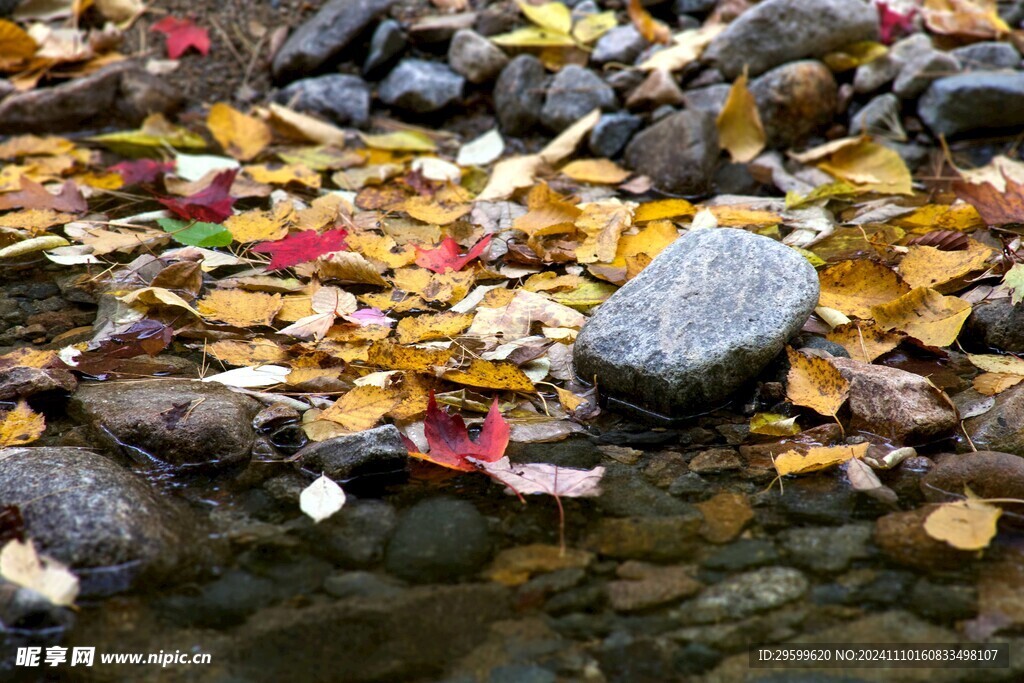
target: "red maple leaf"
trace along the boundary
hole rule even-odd
[[[893,11],[886,2],[880,1],[876,3],[879,17],[879,32],[881,40],[886,45],[890,44],[896,39],[910,32],[913,28],[913,19],[916,9],[913,5],[904,13]]]
[[[177,59],[191,47],[204,56],[208,54],[210,47],[210,39],[207,29],[198,26],[190,19],[181,19],[171,16],[167,16],[150,27],[150,31],[154,31],[165,34],[166,38],[168,58]]]
[[[232,169],[217,174],[209,186],[203,190],[182,199],[174,198],[158,198],[159,202],[168,208],[173,213],[182,219],[213,223],[221,223],[233,214],[232,209],[235,199],[228,194],[239,169]]]
[[[175,169],[175,162],[162,162],[151,159],[140,159],[133,161],[125,161],[109,167],[108,170],[121,175],[126,186],[142,183],[153,183],[162,175]]]
[[[452,415],[440,409],[437,404],[432,391],[429,397],[426,415],[424,422],[426,440],[430,447],[430,452],[425,454],[410,452],[414,456],[448,468],[464,471],[476,471],[478,467],[466,459],[471,458],[485,462],[495,462],[503,456],[510,437],[510,427],[501,414],[496,396],[488,413],[477,441],[471,440],[462,417],[458,414]]]
[[[251,249],[255,252],[272,254],[272,258],[269,266],[270,270],[280,269],[313,260],[326,253],[348,249],[345,238],[348,234],[346,230],[338,228],[319,234],[314,229],[288,235],[283,239],[272,242],[265,242],[258,244]]]
[[[446,237],[438,247],[433,249],[423,249],[416,246],[417,255],[416,264],[436,273],[443,274],[448,269],[459,271],[475,258],[479,257],[494,236],[488,233],[464,255],[460,255],[460,248],[457,242],[451,237]]]

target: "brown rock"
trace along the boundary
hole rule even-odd
[[[747,523],[753,519],[754,515],[746,496],[736,493],[723,492],[702,503],[695,505],[705,517],[699,531],[700,535],[710,542],[720,544],[730,542],[740,534]]]
[[[628,560],[617,569],[618,576],[623,580],[610,582],[607,586],[609,602],[616,611],[633,611],[646,609],[693,595],[699,591],[703,584],[693,578],[694,568],[686,566],[660,566]]]
[[[0,400],[7,400],[26,397],[39,393],[56,390],[69,392],[73,392],[77,385],[76,379],[68,370],[54,368],[13,367],[0,372]]]
[[[774,470],[773,457],[793,449],[804,455],[810,447],[832,445],[843,437],[839,425],[832,423],[827,423],[802,432],[792,437],[754,444],[747,444],[739,446],[739,452],[747,468],[762,470]]]
[[[601,519],[587,539],[586,546],[606,557],[660,561],[670,561],[689,557],[698,542],[697,535],[702,522],[701,516],[694,511],[694,515],[654,517],[610,518]]]
[[[704,451],[695,456],[689,463],[689,469],[700,474],[717,473],[741,469],[742,463],[735,449],[729,448],[712,448]]]
[[[749,88],[756,100],[769,147],[790,147],[800,142],[818,129],[831,123],[837,106],[837,85],[831,72],[825,64],[814,60],[806,60],[789,63],[769,71],[752,82]]]
[[[988,451],[980,451],[963,454],[946,454],[935,457],[936,466],[921,479],[920,487],[927,500],[938,502],[961,499],[967,486],[981,498],[1011,498],[1024,500],[1024,457],[1007,453]]]
[[[851,413],[850,428],[868,431],[901,444],[910,444],[926,442],[955,430],[959,423],[955,408],[936,388],[923,377],[899,369],[865,363],[845,358],[832,358],[832,362],[850,383],[849,405]]]
[[[964,421],[964,428],[975,448],[982,450],[996,451],[1024,455],[1024,384],[1019,384],[995,396],[995,404],[989,411]],[[970,448],[970,444],[964,443],[957,448],[965,450]]]
[[[874,535],[874,541],[888,558],[898,564],[926,571],[959,568],[969,561],[977,554],[957,549],[944,542],[934,539],[925,532],[923,525],[926,518],[935,508],[930,505],[913,510],[890,513],[876,520]]]
[[[676,106],[682,104],[685,96],[670,72],[660,69],[654,69],[648,76],[630,95],[626,102],[626,107],[632,110],[643,109],[654,109],[663,105],[669,105]]]

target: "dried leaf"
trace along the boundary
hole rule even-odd
[[[1002,509],[979,499],[968,497],[967,499],[943,504],[930,513],[924,522],[924,530],[928,535],[937,540],[947,542],[950,546],[963,550],[980,550],[986,548],[997,533],[997,523],[1002,513]]]
[[[18,401],[14,408],[8,411],[0,411],[0,448],[25,445],[38,439],[43,433],[45,429],[45,420],[42,414],[34,413],[26,401],[22,399]]]
[[[895,349],[905,336],[895,332],[883,330],[871,321],[857,321],[839,325],[835,327],[826,335],[826,339],[843,346],[854,360],[870,363],[878,357]]]
[[[236,159],[247,161],[254,158],[269,145],[272,139],[271,130],[263,121],[241,113],[226,103],[218,103],[211,106],[206,122],[207,127],[214,138],[226,152]]]
[[[866,260],[854,260],[841,262],[824,270],[819,273],[820,290],[819,305],[841,311],[848,315],[866,319],[873,317],[873,307],[891,302],[910,292],[910,287],[893,271],[880,264]]]
[[[509,493],[519,495],[546,494],[558,497],[595,497],[601,495],[600,484],[606,468],[598,466],[590,470],[585,470],[562,467],[544,463],[534,463],[512,464],[506,456],[492,462],[479,461],[475,458],[471,458],[484,472],[507,487]]]
[[[518,391],[528,393],[536,393],[533,383],[523,371],[514,365],[502,362],[495,362],[474,358],[466,369],[446,371],[444,375],[445,379],[455,383],[479,388]]]
[[[344,506],[346,499],[344,492],[338,484],[324,474],[313,482],[300,493],[300,507],[301,511],[318,523],[332,516]]]
[[[7,542],[0,551],[0,575],[8,581],[36,592],[57,606],[68,607],[73,605],[79,591],[79,580],[65,565],[44,555],[37,554],[32,539],[20,540],[16,538]]]
[[[622,168],[608,159],[580,159],[572,162],[561,168],[560,172],[573,180],[594,184],[617,184],[623,182],[631,175],[630,171]]]
[[[948,346],[956,340],[961,328],[973,309],[970,304],[962,299],[951,296],[944,296],[932,289],[920,287],[888,303],[874,306],[872,310],[873,316],[880,327],[887,330],[896,329],[918,339],[926,345],[938,347]]]
[[[246,327],[258,325],[269,326],[282,306],[282,298],[280,294],[268,294],[238,290],[215,289],[197,303],[197,307],[203,317],[218,320],[237,327]]]
[[[912,287],[930,287],[934,288],[958,279],[978,270],[985,268],[987,260],[994,254],[994,250],[974,240],[967,239],[967,249],[954,251],[942,250],[936,247],[915,245],[910,246],[899,267],[900,276]]]
[[[792,474],[804,474],[823,470],[848,461],[854,458],[863,458],[866,454],[869,446],[868,442],[851,446],[810,447],[805,454],[797,450],[791,450],[775,457],[774,463],[777,471],[780,476]]]
[[[727,98],[716,120],[721,148],[728,150],[734,163],[745,163],[751,161],[764,149],[767,139],[757,107],[756,100],[747,85],[748,79],[746,71],[735,80],[731,87]]]
[[[390,411],[399,403],[400,397],[396,391],[368,385],[356,387],[342,396],[333,404],[318,416],[318,420],[328,420],[341,425],[346,432],[358,432],[372,428]]]
[[[467,329],[473,320],[473,315],[454,313],[448,312],[408,317],[399,321],[396,330],[397,341],[403,344],[410,344],[425,341],[452,338]]]
[[[834,416],[849,396],[849,383],[835,366],[823,358],[808,356],[787,346],[787,356],[791,365],[787,378],[787,398],[796,405],[810,408],[823,415]]]

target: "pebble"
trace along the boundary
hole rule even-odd
[[[769,147],[789,148],[805,140],[808,136],[831,123],[836,112],[838,99],[837,84],[831,72],[824,63],[813,60],[803,60],[782,65],[769,71],[751,82],[750,90],[756,101]]]
[[[643,120],[639,116],[627,113],[616,112],[602,115],[598,122],[589,134],[588,145],[591,152],[597,157],[608,158],[614,157],[622,151],[633,136],[643,126]]]
[[[546,99],[540,113],[541,124],[553,132],[560,132],[596,108],[610,110],[617,108],[617,100],[613,89],[592,71],[577,65],[568,65],[556,74],[548,87]]]
[[[921,491],[929,501],[940,502],[961,499],[965,488],[969,488],[980,498],[1004,498],[1021,499],[1024,494],[1024,457],[1008,453],[988,451],[979,451],[960,454],[944,454],[935,456],[935,466],[920,481]]]
[[[858,523],[845,525],[838,527],[801,527],[784,530],[778,537],[784,554],[794,564],[814,572],[827,573],[839,572],[848,568],[853,560],[867,558],[870,554],[869,545],[873,529],[871,524]]]
[[[738,537],[746,525],[755,517],[747,497],[742,494],[729,492],[721,492],[706,501],[694,505],[703,514],[703,521],[699,533],[706,540],[712,543],[721,544],[727,543]]]
[[[320,114],[338,125],[365,126],[369,120],[371,99],[370,87],[360,78],[352,75],[333,74],[294,81],[278,93],[276,100],[299,111]]]
[[[904,64],[918,56],[931,53],[934,49],[929,35],[925,33],[915,33],[892,44],[888,53],[865,64],[859,66],[855,72],[853,84],[856,93],[869,93],[877,90],[897,77]]]
[[[1006,128],[1024,125],[1024,72],[972,72],[941,78],[933,82],[919,100],[918,114],[921,119],[935,135],[952,135],[974,131],[998,128]]]
[[[690,511],[689,506],[651,483],[634,468],[607,461],[605,475],[602,481],[602,493],[594,502],[604,514],[627,517],[632,516],[673,515],[685,514]]]
[[[493,91],[495,109],[502,131],[509,135],[517,136],[530,133],[539,122],[544,101],[548,78],[540,60],[531,55],[518,55],[504,68],[498,78]]]
[[[599,65],[611,62],[628,65],[633,63],[643,50],[647,47],[648,43],[632,24],[614,27],[598,39],[590,56],[591,61]]]
[[[978,589],[972,585],[939,583],[925,577],[920,579],[914,584],[909,597],[909,608],[930,620],[943,623],[950,623],[974,617],[978,611]]]
[[[324,591],[335,598],[342,599],[354,597],[372,598],[376,599],[395,595],[402,590],[403,585],[390,577],[366,571],[337,572],[329,576],[323,582]]]
[[[923,525],[926,518],[934,509],[927,506],[911,510],[891,513],[876,519],[873,540],[886,557],[897,564],[928,572],[964,567],[977,554],[967,551],[959,550],[944,542],[934,539],[925,532]]]
[[[609,603],[614,610],[627,612],[646,609],[691,596],[700,590],[701,584],[693,576],[693,568],[685,566],[662,566],[632,561],[624,562],[616,571],[621,580],[608,582],[607,587]]]
[[[273,77],[280,82],[285,82],[314,73],[334,59],[356,38],[366,29],[375,18],[388,10],[395,0],[329,0],[317,13],[292,33],[274,57],[272,65]]]
[[[773,542],[768,539],[740,539],[717,550],[702,563],[703,568],[720,571],[735,572],[776,563],[780,557]]]
[[[596,377],[605,391],[658,413],[676,415],[705,411],[722,401],[763,369],[805,322],[818,300],[818,282],[813,268],[799,253],[773,240],[741,230],[729,229],[693,230],[671,244],[642,273],[611,296],[582,328],[575,345],[574,358],[579,376]],[[648,131],[634,138],[632,148]]]
[[[698,531],[702,523],[702,516],[695,510],[690,514],[679,516],[619,518],[606,518],[599,520],[587,537],[585,546],[604,556],[619,559],[632,559],[659,562],[677,561],[689,557],[698,542]]]
[[[952,50],[950,54],[960,62],[966,71],[1016,69],[1021,66],[1021,55],[1012,43],[1005,42],[987,41],[964,46]]]
[[[901,69],[893,84],[892,90],[895,95],[902,99],[912,99],[917,97],[927,89],[931,82],[939,78],[952,75],[960,71],[961,65],[955,57],[943,51],[935,50],[915,57],[904,64]]]
[[[72,393],[78,385],[77,381],[70,371],[59,368],[36,368],[19,366],[5,369],[0,374],[0,401],[4,401],[31,396],[35,394],[52,391]]]
[[[799,570],[788,567],[767,567],[734,576],[722,582],[706,588],[695,598],[681,606],[682,617],[689,623],[708,623],[737,620],[768,610],[775,609],[800,598],[806,593],[809,587],[808,579]]]
[[[376,77],[392,66],[405,50],[408,42],[407,38],[400,24],[392,19],[386,19],[379,23],[371,38],[368,54],[362,69],[364,75],[368,77]]]
[[[983,302],[975,306],[966,323],[966,329],[973,338],[984,346],[1011,353],[1024,353],[1024,304],[1014,305],[1008,297]]]
[[[431,113],[442,109],[457,102],[462,96],[465,79],[445,65],[424,60],[410,58],[401,61],[380,84],[377,94],[385,104],[418,113]]]
[[[690,470],[699,474],[714,474],[742,469],[743,464],[734,448],[712,448],[699,453],[688,462]]]
[[[1005,452],[1024,457],[1024,384],[1019,384],[995,395],[995,403],[991,410],[963,421],[964,428],[975,448],[981,450]],[[968,443],[958,443],[958,450],[973,450]]]
[[[300,450],[294,456],[299,467],[317,475],[324,474],[330,478],[341,481],[367,475],[391,473],[404,470],[407,463],[408,450],[398,429],[393,424],[311,443]]]
[[[472,503],[461,499],[437,498],[418,503],[402,513],[385,552],[385,566],[392,575],[416,583],[450,582],[473,574],[483,567],[491,555],[491,539],[487,520],[480,514]]]
[[[899,98],[891,93],[885,93],[874,98],[850,116],[849,131],[852,136],[865,132],[873,135],[886,134],[893,130],[893,125],[900,127],[900,105]]]
[[[367,568],[380,562],[384,554],[384,549],[396,526],[398,515],[392,506],[382,501],[370,500],[349,500],[340,512],[317,524],[311,524],[300,531],[301,535],[308,540],[313,551],[339,567],[348,568]]]
[[[664,192],[688,195],[698,194],[707,190],[719,155],[718,139],[714,116],[707,113],[688,109],[683,111],[670,114],[634,136],[626,148],[624,156],[627,165],[636,171],[651,178],[655,186]]]
[[[484,83],[496,78],[509,62],[507,55],[491,41],[471,29],[461,29],[454,34],[449,47],[448,56],[448,63],[454,71],[464,76],[472,83]]]
[[[743,12],[721,33],[711,42],[704,54],[704,60],[712,63],[730,80],[737,78],[747,66],[750,76],[756,76],[776,66],[807,57],[818,57],[855,42],[878,39],[878,15],[874,4],[855,0],[767,0]]]
[[[113,449],[123,452],[141,464],[152,464],[152,459],[179,467],[199,466],[220,467],[242,463],[249,459],[255,436],[252,420],[261,408],[259,403],[218,383],[181,380],[158,380],[118,383],[107,382],[81,385],[69,402],[68,411],[75,419],[91,428],[99,439]]]
[[[655,69],[630,93],[625,105],[631,110],[648,110],[667,105],[678,106],[684,103],[685,97],[672,75],[663,69]]]

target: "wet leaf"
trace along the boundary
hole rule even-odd
[[[203,317],[221,321],[239,327],[246,327],[258,325],[269,326],[282,306],[282,298],[280,294],[268,294],[238,290],[214,289],[198,302],[197,307]]]
[[[1010,33],[1010,28],[999,14],[996,0],[925,0],[921,12],[927,27],[932,33],[974,40],[987,40],[996,39]]]
[[[791,365],[787,378],[787,398],[796,405],[810,408],[823,415],[834,416],[849,396],[849,383],[835,366],[823,358],[808,356],[787,346],[787,356]]]
[[[997,523],[1002,513],[1002,509],[977,498],[968,497],[967,499],[943,504],[929,514],[924,523],[924,531],[934,539],[945,542],[954,547],[963,550],[980,550],[986,548],[997,533]]]
[[[848,315],[866,319],[873,317],[873,307],[891,302],[910,292],[910,287],[892,270],[872,261],[864,260],[853,260],[842,262],[819,272],[820,291],[819,304],[842,312]]]
[[[742,75],[735,80],[731,87],[727,98],[716,120],[721,148],[728,150],[734,163],[745,163],[751,161],[764,149],[767,139],[754,98],[747,85],[748,79],[746,70]]]
[[[1011,373],[986,372],[975,377],[972,381],[973,388],[981,394],[988,396],[994,396],[1024,381],[1024,376]]]
[[[994,250],[974,240],[967,239],[967,249],[952,251],[942,250],[933,246],[911,245],[898,268],[901,276],[911,287],[930,287],[934,288],[958,279],[978,270],[984,269],[989,258],[994,254]]]
[[[73,606],[79,591],[79,580],[65,565],[47,556],[38,554],[31,539],[22,540],[12,539],[6,543],[0,551],[0,576],[15,584],[29,589],[43,596],[54,605],[64,607]]]
[[[260,388],[284,384],[290,369],[286,367],[273,365],[261,365],[259,366],[238,368],[203,378],[202,382],[215,382],[229,386],[241,388]]]
[[[43,415],[34,412],[25,400],[19,400],[13,409],[6,411],[0,411],[0,448],[20,446],[30,443],[38,439],[43,433],[45,429],[45,420]]]
[[[368,385],[356,387],[342,396],[333,404],[318,416],[318,420],[328,420],[342,426],[345,432],[358,432],[373,428],[390,411],[400,402],[400,395],[396,391]]]
[[[399,321],[396,330],[397,340],[403,344],[409,344],[431,340],[452,338],[467,329],[473,320],[473,315],[454,313],[449,311],[434,314],[406,317]]]
[[[495,362],[479,359],[473,359],[467,368],[458,370],[449,370],[444,374],[444,378],[455,383],[473,387],[534,393],[535,391],[533,383],[523,371],[514,365],[502,362]]]
[[[788,418],[782,415],[769,413],[757,413],[751,418],[750,425],[750,433],[774,436],[790,436],[798,433],[802,430],[796,422],[796,416]]]
[[[494,462],[502,457],[509,441],[510,428],[498,409],[497,396],[493,401],[476,442],[471,440],[462,417],[457,414],[452,415],[440,409],[431,390],[429,397],[424,423],[426,439],[431,449],[427,455],[411,451],[410,455],[453,469],[464,471],[474,471],[477,467],[466,459],[471,457],[482,462]]]
[[[826,339],[843,346],[854,360],[870,363],[880,356],[895,349],[904,338],[902,334],[881,329],[872,321],[857,321],[836,326],[826,335]]]
[[[1005,274],[1003,280],[1003,284],[1011,290],[1011,303],[1015,306],[1024,300],[1024,264],[1014,264]]]
[[[805,474],[820,471],[843,463],[855,458],[863,458],[867,452],[869,444],[863,443],[858,445],[846,446],[811,447],[804,453],[797,450],[791,450],[776,456],[774,461],[777,472],[781,476],[793,474]]]
[[[920,287],[888,303],[874,306],[872,310],[873,316],[878,325],[886,330],[897,330],[916,338],[927,345],[938,347],[948,346],[956,340],[961,328],[973,309],[970,304],[962,299],[951,296],[944,296],[932,289]]]
[[[299,498],[301,511],[318,523],[332,516],[342,508],[346,501],[346,497],[341,487],[323,473],[322,475],[302,491]]]
[[[494,461],[485,461],[475,457],[470,458],[487,474],[507,487],[509,493],[518,495],[546,494],[558,497],[595,497],[601,495],[600,484],[606,469],[600,466],[589,470],[585,470],[562,467],[544,463],[534,463],[512,464],[506,456]]]

